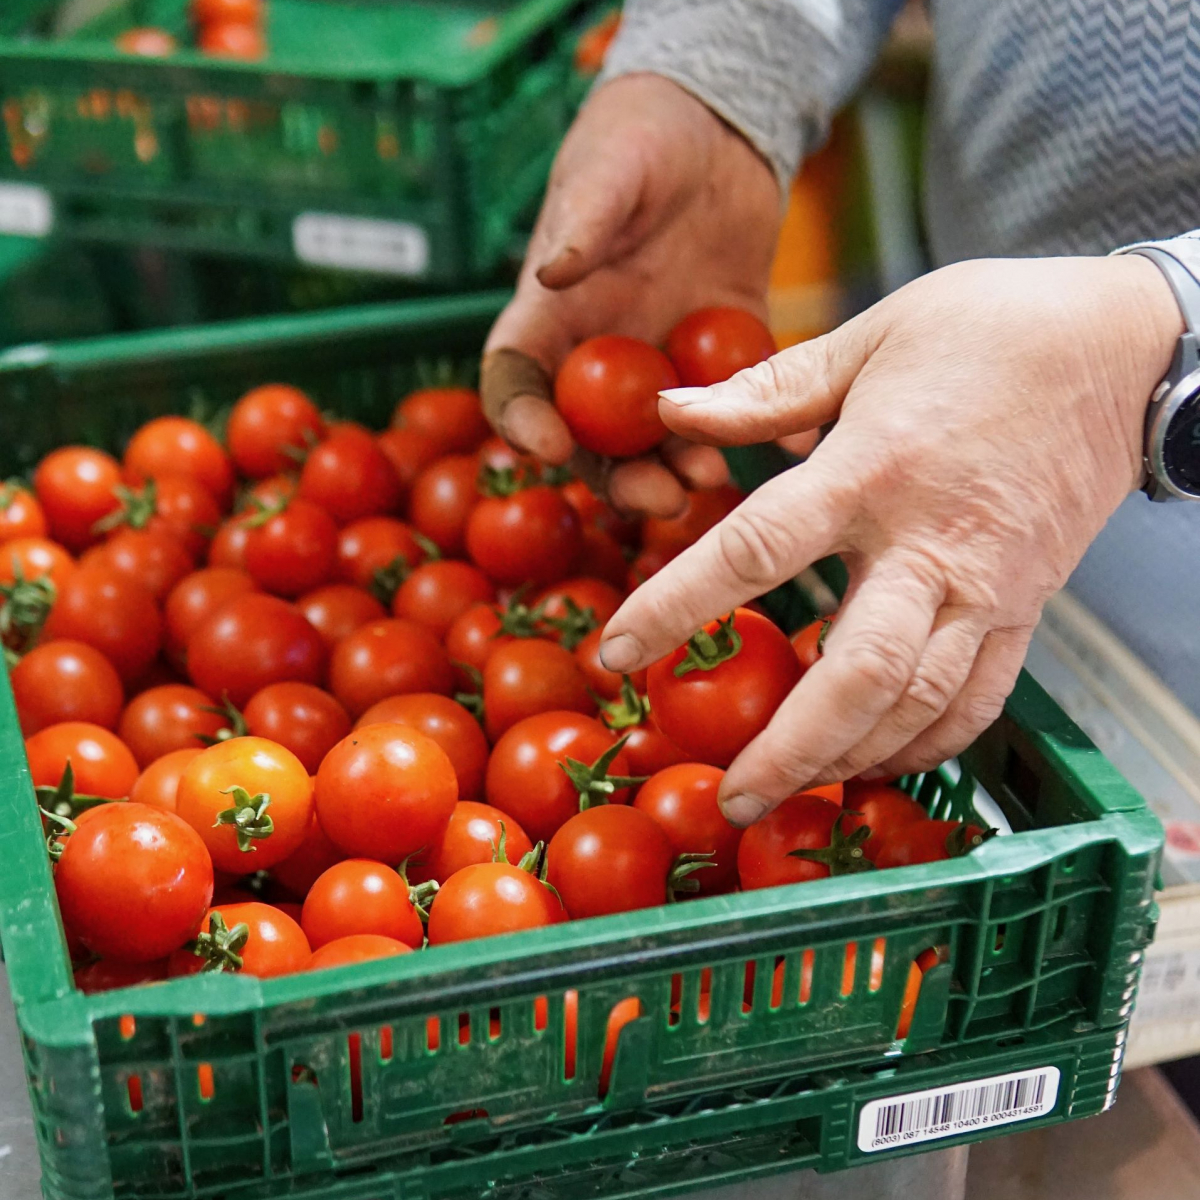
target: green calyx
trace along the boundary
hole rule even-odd
[[[291,497],[281,497],[270,503],[264,501],[256,497],[251,497],[248,507],[250,515],[243,516],[241,519],[246,528],[255,529],[263,527],[275,517],[283,513],[290,503]]]
[[[824,654],[826,640],[833,623],[833,619],[828,617],[823,620],[817,640],[816,646],[818,655],[823,656]]]
[[[215,706],[201,706],[200,710],[224,717],[229,724],[212,735],[198,733],[194,735],[204,746],[210,746],[247,735],[248,731],[243,714],[230,700],[227,693],[223,693],[221,705]]]
[[[477,481],[478,490],[484,497],[495,498],[506,498],[539,483],[538,475],[525,465],[500,468],[484,465],[480,470]]]
[[[698,630],[687,642],[684,657],[674,670],[674,675],[680,678],[695,670],[710,671],[737,655],[741,650],[743,642],[741,635],[734,626],[735,614],[731,613],[726,617],[719,619],[717,629],[711,634],[705,629]]]
[[[70,823],[70,819],[76,817],[86,810],[105,804],[121,802],[112,798],[76,793],[73,765],[69,757],[57,786],[41,785],[35,788],[37,801],[43,814],[56,821]]]
[[[628,734],[608,749],[589,765],[569,757],[559,765],[578,792],[580,811],[584,811],[596,805],[606,803],[617,790],[642,784],[648,777],[613,776],[609,774],[609,768],[628,740]]]
[[[412,571],[406,555],[398,554],[385,566],[375,569],[368,589],[389,611],[396,592]]]
[[[983,830],[976,826],[970,826],[964,822],[957,825],[947,836],[945,845],[948,855],[952,858],[963,857],[998,834],[998,830],[994,827]]]
[[[65,840],[77,831],[77,824],[67,817],[59,815],[39,805],[39,811],[43,818],[52,826],[46,837],[46,846],[48,855],[52,862],[57,862],[65,849]]]
[[[473,715],[482,726],[484,720],[483,679],[482,672],[473,665],[454,660],[451,664],[468,676],[471,682],[471,690],[458,691],[454,694],[453,699]]]
[[[864,846],[871,834],[870,828],[864,824],[847,835],[841,825],[847,813],[840,813],[832,827],[829,846],[816,849],[798,849],[788,852],[788,856],[827,866],[832,877],[876,869],[874,864],[865,857]]]
[[[439,884],[433,879],[417,885],[410,885],[408,875],[408,868],[411,861],[423,851],[416,851],[401,862],[397,872],[408,889],[409,900],[424,925],[428,925],[429,909],[439,890]]]
[[[593,607],[581,608],[569,595],[561,598],[565,612],[562,617],[544,619],[545,625],[555,630],[559,636],[560,643],[568,650],[574,650],[585,637],[599,625]]]
[[[36,645],[57,597],[57,588],[48,574],[32,580],[26,579],[20,567],[15,565],[13,581],[0,587],[0,639],[8,649],[19,656],[27,652]]]
[[[254,841],[268,838],[274,831],[273,819],[266,811],[270,803],[269,794],[262,793],[252,796],[242,787],[236,785],[223,790],[223,794],[231,795],[233,806],[218,813],[213,827],[230,826],[234,829],[239,850],[243,852],[255,851]]]
[[[668,875],[667,884],[667,903],[677,902],[681,895],[694,895],[700,891],[700,883],[693,875],[697,871],[715,866],[713,853],[683,853],[675,860]]]
[[[157,510],[157,490],[154,480],[148,480],[141,489],[132,489],[123,485],[117,485],[113,491],[119,502],[118,507],[92,525],[92,531],[97,534],[107,533],[121,526],[137,529],[145,528]]]
[[[249,926],[241,922],[229,930],[220,912],[211,912],[208,931],[199,933],[186,947],[195,955],[205,960],[200,969],[201,973],[235,972],[242,970],[243,960],[241,953],[248,942]]]
[[[624,675],[618,700],[604,701],[596,696],[600,718],[603,724],[612,731],[639,727],[648,719],[650,708],[648,697],[639,695],[628,675]]]
[[[530,851],[525,854],[517,865],[518,869],[534,877],[555,896],[561,904],[562,900],[560,893],[548,880],[548,863],[547,848],[544,842],[539,841]],[[495,861],[508,861],[500,858]]]
[[[525,604],[523,598],[527,588],[523,585],[512,596],[503,610],[498,613],[500,627],[492,636],[496,638],[507,636],[524,639],[542,636],[546,631],[548,624],[544,615],[545,603],[540,603],[531,607]]]
[[[500,833],[498,841],[492,842],[492,861],[495,863],[507,863],[507,830],[504,822],[500,820],[499,825]]]
[[[12,504],[20,492],[29,490],[29,486],[26,481],[18,477],[12,477],[0,484],[0,511],[6,511]]]

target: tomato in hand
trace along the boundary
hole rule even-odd
[[[391,428],[376,435],[376,442],[391,464],[401,487],[402,503],[406,503],[411,494],[415,479],[422,470],[442,455],[437,441],[413,429],[401,429]]]
[[[336,698],[322,689],[306,683],[286,681],[270,684],[256,692],[244,708],[243,717],[247,733],[283,745],[295,755],[310,775],[315,774],[326,753],[351,730],[349,715]]]
[[[737,861],[740,884],[746,890],[802,882],[869,869],[871,865],[863,853],[862,844],[865,838],[861,830],[849,834],[844,828],[845,814],[840,806],[821,796],[801,794],[788,799],[742,834]],[[795,856],[794,851],[812,854],[812,858]]]
[[[588,690],[586,678],[572,654],[559,644],[539,639],[518,639],[496,646],[487,657],[483,670],[483,689],[486,733],[493,743],[518,722],[540,713],[559,710],[592,715],[596,706]]]
[[[395,616],[412,620],[426,627],[438,638],[444,638],[450,627],[461,614],[477,603],[495,602],[495,588],[487,577],[475,567],[467,563],[453,560],[436,560],[419,565],[401,584],[394,597],[392,609]]]
[[[290,916],[277,907],[256,901],[218,904],[206,913],[194,948],[179,949],[169,956],[168,971],[170,978],[194,974],[206,969],[233,972],[260,978],[276,977],[306,970],[311,959],[311,949],[299,924]]]
[[[488,862],[466,867],[452,875],[439,890],[430,908],[428,934],[430,946],[440,945],[555,925],[565,919],[562,904],[550,889],[532,872],[508,863]]]
[[[124,963],[150,963],[160,961],[196,934],[208,908],[213,890],[213,868],[202,841],[187,824],[173,814],[138,804],[128,803],[99,806],[67,838],[55,870],[55,887],[64,923],[89,950],[106,960]]]
[[[989,839],[993,832],[974,824],[951,820],[932,820],[909,822],[893,830],[876,855],[876,865],[881,868],[891,868],[945,860],[964,856]]]
[[[243,395],[230,412],[226,428],[226,439],[232,460],[240,473],[252,479],[260,479],[296,468],[296,454],[305,452],[319,441],[324,432],[324,422],[317,407],[303,391],[290,385],[277,383],[258,386]]]
[[[70,721],[48,726],[25,740],[25,748],[34,787],[58,787],[68,761],[74,773],[74,791],[80,795],[120,799],[128,796],[138,774],[138,765],[132,753],[110,730],[85,722]]]
[[[387,937],[369,934],[347,936],[328,943],[313,952],[308,964],[307,970],[318,970],[360,963],[408,953],[413,949],[402,942]]]
[[[175,813],[179,781],[187,765],[203,750],[201,746],[173,751],[164,755],[145,767],[133,785],[129,797],[130,801]]]
[[[686,505],[682,513],[672,518],[648,518],[643,522],[642,533],[643,549],[677,553],[698,541],[701,536],[727,516],[745,497],[735,485],[727,484],[716,488],[688,492]]]
[[[268,508],[247,520],[249,531],[245,541],[244,562],[246,571],[264,590],[286,597],[296,597],[328,581],[333,572],[339,546],[339,532],[334,520],[321,507],[296,497],[277,509]]]
[[[555,488],[535,484],[507,494],[486,494],[471,511],[466,528],[466,546],[470,558],[486,575],[500,585],[515,587],[528,583],[536,587],[545,587],[568,576],[575,565],[581,548],[581,529],[577,513]]]
[[[164,626],[164,649],[171,662],[179,668],[186,669],[186,649],[194,632],[226,602],[234,597],[259,590],[254,581],[245,571],[226,567],[209,567],[189,573],[175,585],[167,596],[163,612]]]
[[[34,493],[18,481],[10,481],[0,486],[0,543],[17,538],[44,537],[48,528],[43,508]]]
[[[304,839],[298,849],[286,859],[271,869],[271,880],[294,896],[305,897],[315,880],[330,867],[346,858],[346,854],[332,843],[322,829],[314,811],[314,815]]]
[[[767,326],[753,314],[734,307],[711,307],[697,310],[681,320],[667,336],[666,350],[682,384],[688,387],[707,387],[726,380],[738,372],[774,356],[777,350],[774,338]]]
[[[398,508],[401,498],[401,485],[388,459],[367,429],[343,423],[332,428],[327,438],[309,453],[300,474],[299,495],[323,508],[339,523],[346,524],[363,518],[391,513]]]
[[[93,995],[120,988],[144,985],[164,981],[167,977],[167,959],[146,963],[124,963],[100,959],[74,971],[75,986],[86,995]]]
[[[51,538],[76,554],[101,538],[94,526],[120,506],[117,489],[122,483],[121,469],[116,459],[102,451],[88,447],[68,446],[53,451],[41,460],[33,476],[34,491],[43,510]]]
[[[228,508],[233,493],[234,475],[229,457],[214,436],[201,423],[179,416],[163,416],[146,423],[134,435],[127,446],[123,460],[123,473],[127,482],[136,486],[167,475],[187,475],[199,480],[208,490],[222,509]]]
[[[143,769],[155,760],[175,750],[192,748],[202,749],[206,739],[214,738],[227,724],[227,717],[211,710],[216,706],[213,699],[197,689],[183,684],[168,684],[146,689],[132,699],[121,716],[117,732]]]
[[[387,517],[372,517],[353,522],[342,530],[338,540],[336,573],[339,580],[369,591],[385,604],[389,605],[402,579],[427,557],[412,528],[403,521]]]
[[[295,601],[295,606],[317,631],[330,649],[338,642],[364,624],[387,617],[387,611],[381,603],[367,591],[349,584],[328,584],[305,594]]]
[[[395,939],[416,950],[423,945],[425,933],[420,916],[410,899],[409,885],[395,868],[370,859],[354,858],[334,864],[314,882],[304,902],[301,925],[314,951],[336,939],[357,934],[373,934]]]
[[[529,837],[513,817],[489,805],[461,800],[455,807],[445,833],[436,846],[420,852],[408,865],[409,883],[418,884],[431,880],[441,885],[460,870],[473,865],[503,860],[516,867],[533,848]],[[498,857],[502,843],[504,852],[502,858]]]
[[[900,829],[915,822],[924,822],[930,818],[925,808],[901,789],[885,785],[859,785],[855,786],[853,794],[846,797],[843,807],[847,810],[843,826],[844,831],[849,833],[863,826],[869,827],[870,835],[863,845],[864,855],[873,862],[877,861],[880,852]]]
[[[432,692],[448,695],[453,688],[454,676],[449,658],[438,639],[423,626],[411,621],[396,619],[384,619],[364,624],[335,645],[330,661],[329,675],[330,689],[353,718],[357,718],[374,704],[390,696],[416,692]]]
[[[123,688],[119,675],[102,653],[86,643],[70,640],[58,640],[36,647],[21,658],[11,669],[10,682],[22,731],[28,737],[51,725],[63,722],[85,722],[109,729],[115,728],[124,702]]]
[[[817,619],[793,633],[790,640],[797,657],[805,671],[814,666],[823,653],[823,647],[832,619],[828,618],[817,618]]]
[[[578,445],[603,456],[625,458],[645,454],[661,443],[669,432],[658,415],[658,392],[679,386],[679,379],[669,359],[652,345],[631,337],[604,335],[584,340],[567,355],[559,370],[554,385],[554,403]]]
[[[462,554],[466,544],[466,529],[471,514],[481,498],[478,483],[479,468],[474,454],[446,456],[428,465],[414,478],[409,503],[409,517],[416,529],[435,543],[446,556]]]
[[[433,387],[414,391],[398,403],[391,422],[395,427],[414,430],[435,441],[443,454],[465,453],[473,450],[489,437],[491,430],[483,413],[479,394],[472,389],[464,387]]]
[[[170,591],[195,568],[194,560],[180,541],[156,529],[121,529],[106,541],[89,549],[80,560],[80,566],[97,565],[110,572],[133,581],[148,589],[156,601],[162,602]]]

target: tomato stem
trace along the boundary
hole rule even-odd
[[[826,640],[833,623],[833,617],[827,617],[823,619],[821,628],[818,635],[816,646],[818,656],[824,656]]]
[[[716,631],[711,634],[705,629],[698,630],[687,642],[684,657],[674,670],[675,677],[682,677],[694,670],[710,671],[737,655],[741,650],[743,642],[741,635],[734,626],[735,614],[731,613],[727,616],[718,620]]]
[[[715,866],[713,852],[697,853],[682,853],[674,862],[668,875],[667,884],[667,903],[675,903],[681,894],[697,894],[700,889],[700,882],[693,877],[695,872],[705,868]]]
[[[498,498],[507,498],[539,483],[537,471],[524,464],[513,467],[496,468],[486,464],[481,467],[477,480],[478,491],[485,497]]]
[[[647,720],[650,710],[649,698],[639,695],[628,675],[623,675],[619,699],[606,702],[597,697],[597,701],[601,720],[606,727],[613,731],[641,726]]]
[[[412,570],[405,555],[399,553],[385,566],[375,569],[368,589],[386,608],[390,609],[395,594]]]
[[[647,781],[648,776],[637,777],[609,775],[609,768],[628,740],[628,734],[611,746],[590,765],[569,757],[558,763],[578,792],[580,811],[584,811],[598,804],[605,804],[616,791],[627,787],[636,786]]]
[[[825,865],[829,868],[830,876],[841,876],[875,869],[874,863],[866,858],[863,847],[871,835],[870,826],[862,825],[847,835],[842,828],[842,823],[848,811],[839,814],[832,828],[828,846],[817,849],[796,849],[788,852],[788,856]]]
[[[411,536],[425,555],[425,561],[437,561],[443,558],[441,549],[436,542],[418,531],[413,530]]]
[[[218,813],[213,828],[228,825],[233,826],[239,850],[243,852],[254,852],[253,842],[270,836],[274,830],[273,818],[266,811],[270,803],[269,793],[262,793],[252,796],[241,786],[235,785],[222,790],[222,794],[231,795],[234,801],[233,806]]]
[[[266,502],[256,496],[251,498],[249,507],[254,510],[253,515],[242,517],[242,522],[246,528],[254,529],[262,527],[275,517],[283,513],[288,507],[291,497],[281,496],[271,502]]]
[[[471,681],[473,691],[457,691],[452,698],[473,715],[482,726],[484,719],[483,680],[482,671],[470,664],[453,660],[452,665],[463,671]]]
[[[241,953],[249,940],[249,926],[242,922],[229,929],[220,913],[213,911],[210,915],[208,932],[200,932],[186,948],[205,961],[200,969],[201,973],[209,973],[241,970],[243,963]]]
[[[523,585],[513,593],[504,609],[498,613],[499,621],[499,628],[491,637],[495,639],[505,635],[517,638],[530,638],[542,636],[545,631],[547,623],[544,616],[545,602],[530,607],[525,604],[523,599],[528,587]]]
[[[962,821],[949,833],[945,841],[945,847],[950,858],[963,857],[999,833],[994,827],[983,830]]]
[[[90,795],[76,794],[74,789],[75,777],[71,760],[68,756],[60,781],[56,786],[40,785],[34,789],[40,808],[58,820],[75,817],[85,810],[104,804],[118,802],[113,798]]]
[[[11,582],[0,587],[0,595],[3,599],[0,609],[0,641],[19,655],[26,653],[36,645],[57,597],[57,588],[48,574],[33,580],[26,579],[19,565],[14,565],[14,577]]]
[[[544,886],[562,903],[561,895],[555,887],[548,880],[548,858],[546,852],[547,848],[545,842],[539,841],[530,851],[525,854],[517,865],[518,869],[532,875]]]
[[[122,526],[127,526],[133,529],[143,529],[157,512],[157,490],[155,482],[152,478],[146,482],[140,490],[118,484],[112,491],[120,502],[117,508],[93,524],[92,532],[96,534],[108,533]]]
[[[545,618],[545,624],[558,632],[561,644],[568,650],[573,651],[588,634],[597,628],[598,624],[593,607],[580,608],[570,596],[562,596],[562,602],[566,611],[564,616],[556,618]]]
[[[61,856],[65,847],[65,839],[76,832],[77,828],[76,823],[65,816],[46,809],[39,804],[39,810],[44,819],[58,827],[55,831],[53,828],[46,838],[47,852],[52,862],[57,862]]]
[[[231,701],[227,692],[222,692],[222,704],[214,706],[201,706],[199,710],[227,718],[229,724],[212,735],[197,733],[193,735],[206,747],[247,735],[247,728],[243,714]]]

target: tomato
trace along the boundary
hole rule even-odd
[[[620,13],[615,11],[606,15],[581,35],[576,47],[574,58],[575,69],[582,74],[589,75],[598,74],[602,67],[609,48],[620,27]]]
[[[231,458],[241,474],[253,479],[260,479],[295,468],[298,454],[306,451],[319,441],[324,432],[324,422],[316,405],[303,391],[290,385],[277,383],[258,386],[243,395],[230,412],[226,428],[226,438]]]
[[[582,532],[579,562],[585,564],[592,577],[622,591],[623,596],[627,590],[628,564],[623,549],[614,536],[598,528],[586,526]]]
[[[124,477],[130,484],[139,485],[162,476],[183,474],[195,478],[205,486],[222,509],[227,508],[232,497],[234,480],[232,465],[227,454],[213,435],[199,422],[177,416],[163,416],[150,421],[135,433],[127,446],[123,460]]]
[[[668,767],[688,761],[687,755],[658,729],[652,719],[631,728],[618,730],[619,734],[626,737],[625,752],[632,774],[640,776],[651,776]]]
[[[603,634],[603,626],[598,626],[584,636],[575,648],[574,655],[592,691],[603,700],[617,700],[621,694],[624,675],[608,670],[599,658],[598,648]],[[631,677],[632,687],[643,692],[646,685],[646,671],[635,672]]]
[[[333,865],[348,856],[333,844],[324,832],[314,812],[309,828],[299,848],[290,856],[271,870],[271,879],[294,896],[302,897],[306,895],[317,878]]]
[[[822,796],[802,794],[788,799],[743,833],[738,853],[738,872],[742,889],[748,890],[806,881],[860,871],[870,866],[863,853],[861,834],[848,833],[844,827],[844,813],[840,806]],[[796,850],[819,853],[823,860],[818,861],[792,856]]]
[[[128,803],[100,806],[67,838],[55,870],[55,887],[64,924],[94,953],[107,960],[124,963],[149,963],[161,960],[197,933],[211,899],[213,888],[213,868],[202,841],[188,825],[173,814],[139,804]]]
[[[327,651],[319,634],[293,606],[278,598],[250,592],[227,601],[195,630],[188,644],[188,670],[194,684],[215,697],[227,696],[237,707],[243,707],[253,694],[270,683],[290,681],[318,684],[323,677]]]
[[[42,506],[33,492],[18,481],[10,481],[0,486],[0,543],[17,538],[42,537],[46,535],[48,526]]]
[[[290,916],[276,907],[256,901],[216,905],[206,914],[196,950],[181,948],[170,955],[167,972],[171,978],[198,973],[210,962],[219,970],[236,972],[255,977],[266,978],[292,974],[306,969],[311,958],[311,949],[299,924]],[[236,936],[239,926],[244,926],[244,941]]]
[[[647,677],[648,698],[658,726],[667,737],[697,761],[727,767],[739,753],[768,723],[770,718],[801,677],[801,667],[785,635],[770,620],[742,607],[725,619],[710,623],[684,646],[649,667]]]
[[[453,689],[454,675],[449,659],[439,640],[423,626],[411,621],[396,619],[384,619],[364,624],[335,645],[330,661],[329,675],[330,689],[355,719],[377,702],[390,696],[414,692],[435,692],[446,696]]]
[[[80,560],[81,565],[98,565],[111,572],[141,584],[160,602],[179,581],[195,569],[195,561],[179,541],[161,532],[147,529],[123,529],[107,541],[88,550]]]
[[[171,751],[146,766],[135,782],[130,792],[129,801],[174,812],[176,807],[179,781],[187,765],[202,751],[202,746]]]
[[[977,825],[953,820],[911,821],[893,830],[876,855],[876,865],[881,868],[891,868],[945,860],[965,856],[989,838],[990,832]]]
[[[34,491],[43,510],[51,537],[73,552],[80,552],[100,538],[93,526],[120,506],[116,490],[122,483],[121,469],[116,459],[100,450],[79,446],[68,446],[53,451],[41,460],[33,476]]]
[[[686,506],[681,514],[670,518],[648,518],[643,522],[642,539],[644,549],[660,549],[678,552],[698,541],[700,537],[736,508],[745,496],[735,485],[727,484],[716,488],[689,492]]]
[[[807,671],[818,661],[822,654],[824,641],[832,619],[818,618],[817,619],[793,633],[790,640],[801,666]]]
[[[388,612],[377,599],[365,590],[348,584],[330,584],[309,592],[296,600],[295,605],[317,631],[330,649],[339,641],[367,622],[386,618]]]
[[[874,863],[883,848],[902,827],[927,820],[929,815],[923,806],[900,789],[884,785],[858,785],[845,802],[847,814],[842,828],[848,833],[867,825],[871,835],[863,845],[864,855]]]
[[[133,698],[123,712],[118,727],[118,735],[128,747],[143,769],[161,756],[179,749],[203,747],[205,738],[212,738],[229,723],[223,714],[211,711],[215,706],[213,699],[197,689],[183,684],[168,684],[147,689]]]
[[[247,60],[258,60],[266,55],[266,42],[260,27],[239,23],[229,22],[208,24],[202,27],[196,39],[197,47],[204,52],[216,56]]]
[[[444,695],[418,692],[388,697],[374,704],[361,715],[356,724],[360,726],[385,722],[393,722],[418,730],[439,745],[448,756],[455,770],[460,801],[476,800],[481,794],[489,752],[487,740],[475,717],[458,702]]]
[[[61,640],[34,647],[11,668],[10,682],[23,735],[28,737],[49,726],[63,722],[86,722],[111,730],[116,726],[124,700],[122,683],[115,669],[101,653],[85,642]]]
[[[555,488],[535,484],[508,495],[485,495],[471,511],[466,528],[466,546],[470,559],[498,584],[515,587],[527,582],[536,587],[545,587],[569,575],[580,553],[582,533],[577,513]]]
[[[626,587],[629,592],[636,590],[643,583],[659,571],[679,553],[682,548],[669,547],[651,547],[638,553],[630,564],[626,578]]]
[[[162,981],[167,978],[167,959],[146,963],[124,963],[100,959],[76,970],[74,974],[74,982],[78,990],[89,996],[120,988],[138,986]]]
[[[252,25],[261,23],[264,16],[264,7],[263,0],[192,0],[190,7],[190,19],[198,25],[228,22]]]
[[[647,453],[662,442],[669,432],[658,415],[658,393],[678,386],[679,380],[669,359],[652,345],[629,337],[606,335],[588,339],[576,346],[563,361],[554,383],[554,403],[578,444],[603,456],[627,458]]]
[[[154,27],[138,27],[125,30],[116,40],[116,44],[119,49],[127,53],[150,57],[164,57],[174,53],[179,48],[175,38],[165,30]]]
[[[178,787],[176,813],[198,831],[208,848],[215,868],[233,876],[273,867],[295,852],[306,838],[313,812],[313,784],[307,770],[290,750],[264,738],[248,736],[220,742],[203,751],[185,768]]]
[[[245,571],[227,567],[210,567],[189,573],[175,585],[167,596],[163,612],[164,624],[164,650],[173,664],[186,669],[186,649],[194,632],[225,603],[232,598],[258,590],[258,586]]]
[[[298,496],[298,478],[292,474],[281,473],[269,476],[259,480],[241,494],[237,506],[238,512],[249,515],[264,508],[282,508]]]
[[[400,483],[388,459],[367,430],[353,425],[342,424],[332,428],[327,438],[309,453],[300,474],[299,495],[323,508],[341,524],[392,512],[399,507],[402,492]]]
[[[441,456],[439,445],[435,439],[413,429],[398,429],[392,428],[376,434],[376,442],[391,464],[401,486],[402,502],[406,502],[411,494],[415,479],[422,470]]]
[[[502,471],[519,469],[537,472],[541,470],[541,465],[536,458],[517,451],[499,436],[492,436],[485,440],[475,451],[474,457],[479,472],[488,467],[494,471]]]
[[[496,861],[502,841],[504,850],[503,860],[517,867],[533,847],[529,837],[513,817],[489,805],[461,800],[455,807],[444,835],[435,846],[422,852],[408,866],[409,883],[417,884],[432,880],[442,885],[453,875],[468,866]]]
[[[410,899],[409,885],[395,868],[373,860],[353,857],[333,865],[314,882],[304,902],[301,925],[314,950],[336,939],[357,934],[374,934],[395,939],[414,949],[423,946],[424,930],[420,916]]]
[[[425,560],[427,556],[411,527],[402,521],[387,517],[373,517],[354,522],[342,529],[338,539],[336,575],[340,580],[369,591],[385,604],[390,604],[397,588],[410,571]]]
[[[591,714],[595,712],[595,704],[588,691],[586,678],[572,654],[560,645],[539,639],[518,639],[495,647],[487,658],[483,671],[483,689],[486,733],[493,743],[518,722],[528,717],[554,710]]]
[[[640,540],[640,522],[620,515],[615,509],[595,494],[583,480],[573,479],[562,485],[560,491],[564,498],[576,509],[584,529],[594,528],[612,536],[620,545],[635,546]]]
[[[414,479],[409,502],[409,517],[416,529],[435,543],[444,555],[462,554],[466,544],[466,529],[471,514],[481,499],[478,484],[479,469],[474,454],[444,456],[423,469]]]
[[[117,799],[127,797],[138,775],[138,765],[132,753],[109,729],[83,721],[68,721],[48,726],[26,739],[25,748],[34,787],[57,787],[67,764],[71,764],[74,774],[74,789],[77,794]]]
[[[47,579],[52,583],[56,592],[61,593],[66,581],[75,573],[76,565],[75,561],[63,546],[51,540],[38,537],[12,539],[0,545],[0,585],[11,584],[17,580],[32,581]]]
[[[392,722],[359,727],[328,752],[316,776],[316,802],[319,821],[331,841],[345,852],[399,863],[426,846],[435,845],[442,837],[457,799],[457,783],[452,762],[437,743],[418,731]]]
[[[311,684],[287,681],[270,684],[255,693],[245,707],[243,717],[248,733],[284,746],[296,756],[310,775],[316,772],[325,754],[351,730],[351,722],[345,710],[335,697]]]
[[[438,443],[440,451],[445,454],[465,453],[473,450],[489,437],[491,430],[483,413],[479,395],[473,389],[462,387],[433,387],[414,391],[398,403],[392,418],[393,426],[417,431]]]
[[[428,926],[429,944],[435,946],[553,925],[565,919],[563,907],[552,891],[534,874],[508,863],[489,862],[465,867],[450,877],[441,887],[431,905]]]
[[[203,481],[189,475],[164,473],[148,481],[138,490],[121,489],[122,507],[108,516],[102,524],[117,529],[123,525],[133,529],[144,529],[164,535],[180,543],[192,557],[201,555],[221,520],[221,509]]]
[[[592,627],[605,625],[623,602],[624,594],[612,585],[595,578],[580,577],[563,581],[541,592],[536,599],[536,604],[543,606],[544,620],[550,624],[558,623],[561,627],[558,638],[570,649],[574,649],[578,642]]]
[[[679,322],[667,337],[666,350],[682,384],[689,387],[707,387],[728,379],[737,372],[770,358],[777,350],[774,338],[767,326],[757,317],[741,309],[730,307],[711,307],[695,311]]]
[[[249,528],[245,515],[224,520],[219,526],[209,546],[207,560],[209,567],[224,567],[244,570],[244,558],[245,546],[249,533]]]
[[[724,772],[717,768],[701,764],[688,763],[668,767],[643,784],[633,802],[635,808],[650,815],[669,838],[677,855],[691,852],[712,854],[712,866],[697,872],[695,877],[702,894],[713,894],[729,889],[737,879],[737,857],[742,831],[730,825],[717,805],[717,794]]]
[[[371,934],[362,934],[343,937],[326,944],[312,953],[307,970],[318,970],[359,963],[409,953],[412,948],[392,938]]]
[[[339,548],[339,534],[337,524],[322,508],[302,499],[291,499],[279,510],[268,509],[248,520],[250,528],[245,543],[244,560],[246,571],[265,590],[288,597],[296,597],[328,581],[333,571]]]
[[[467,609],[452,623],[445,636],[444,645],[453,663],[459,664],[460,682],[464,688],[472,686],[471,669],[481,672],[492,652],[500,646],[522,639],[539,638],[548,632],[541,622],[540,615],[522,603],[519,596],[514,596],[503,610],[493,604],[476,604]]]
[[[392,609],[395,616],[412,620],[422,624],[439,638],[443,638],[458,616],[477,603],[494,601],[496,593],[491,582],[481,571],[467,563],[453,560],[436,560],[417,567],[401,584],[394,597]]]

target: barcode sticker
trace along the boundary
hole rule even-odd
[[[54,220],[52,200],[48,192],[34,184],[0,184],[0,233],[33,237],[44,237],[51,232]]]
[[[293,245],[296,256],[305,263],[410,277],[424,275],[429,263],[429,243],[424,230],[411,223],[311,212],[297,216],[293,224]]]
[[[1048,1067],[1036,1070],[982,1079],[945,1088],[912,1093],[868,1102],[860,1112],[857,1145],[862,1152],[871,1152],[954,1136],[995,1126],[1028,1120],[1051,1112],[1056,1104],[1061,1074],[1058,1068]]]

